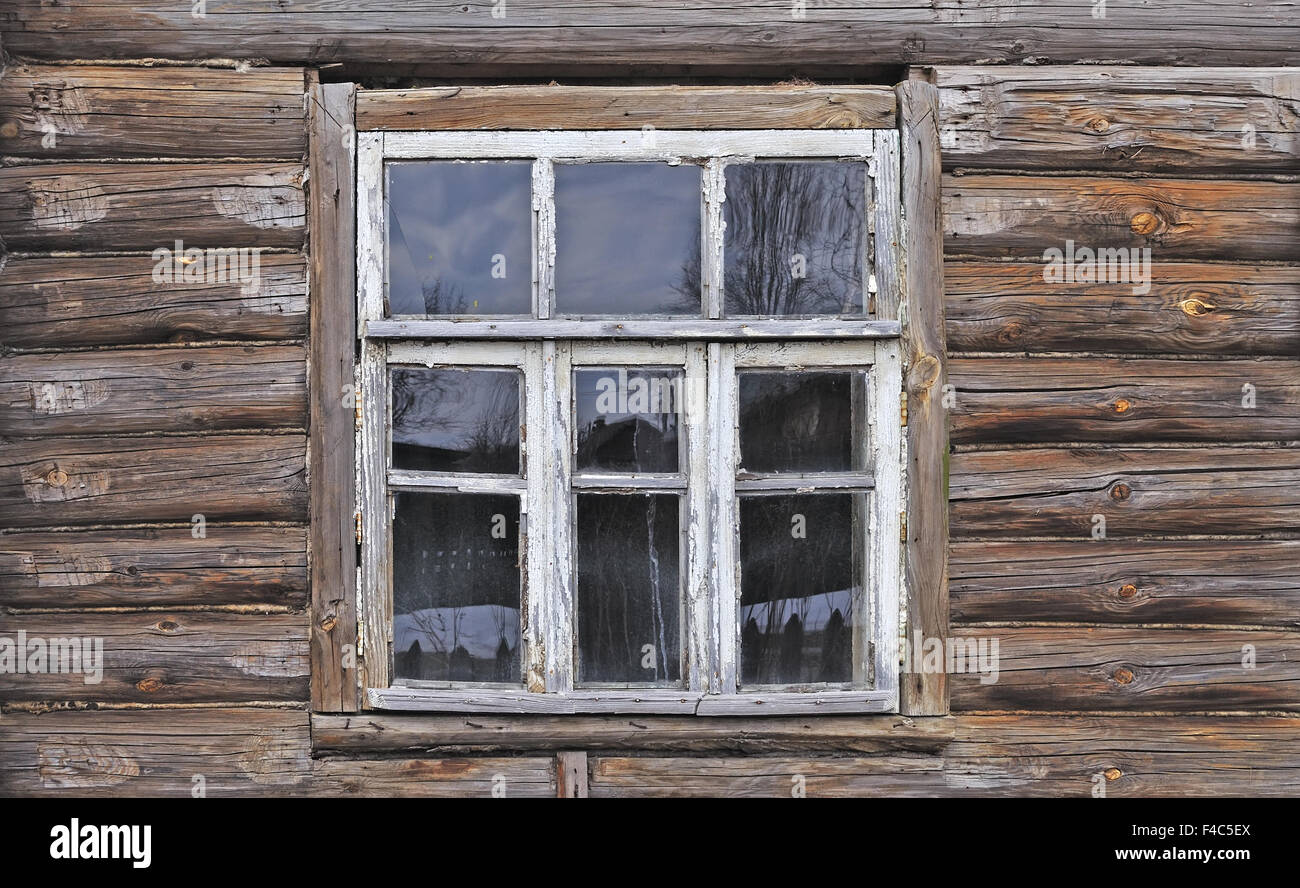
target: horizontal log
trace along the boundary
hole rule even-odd
[[[302,527],[232,526],[206,525],[206,536],[195,539],[193,527],[128,529],[102,531],[13,533],[0,536],[0,606],[23,608],[145,607],[240,605],[304,606],[307,595],[306,532]]]
[[[1300,719],[1271,717],[1131,716],[960,715],[954,718],[955,740],[944,753],[948,793],[983,796],[1096,797],[1099,787],[1106,797],[1285,797],[1300,794],[1300,760],[1293,754],[1300,737]]]
[[[0,796],[166,796],[190,798],[198,787],[209,797],[301,795],[309,787],[312,764],[307,712],[291,710],[251,708],[205,708],[113,711],[52,711],[37,715],[14,711],[4,715],[4,730],[0,732]]]
[[[307,279],[305,260],[299,254],[261,254],[256,282],[154,281],[152,272],[158,262],[147,256],[48,258],[11,258],[0,270],[0,310],[6,322],[0,338],[10,348],[50,348],[193,341],[206,339],[255,340],[299,338],[306,335]]]
[[[203,522],[225,519],[306,521],[305,437],[297,434],[182,437],[47,439],[12,443],[0,453],[0,523],[13,527],[56,526],[70,524],[169,521],[192,522],[197,534],[201,515]]]
[[[346,759],[325,759],[313,763],[309,791],[314,796],[381,798],[408,797],[479,798],[555,798],[557,794],[555,757],[511,757],[507,758],[395,759],[358,760]]]
[[[178,239],[188,248],[273,247],[301,247],[305,230],[305,211],[302,164],[260,163],[154,164],[51,163],[0,168],[0,237],[11,251],[96,250],[151,250],[173,247]]]
[[[1300,266],[1151,262],[1149,291],[1135,296],[1133,283],[1047,283],[1044,263],[992,262],[956,260],[945,262],[946,325],[949,347],[954,351],[1101,351],[1105,352],[1276,355],[1300,355]]]
[[[1300,469],[1300,448],[1224,448],[1092,447],[1088,448],[997,450],[955,453],[951,459],[950,496],[951,538],[971,537],[1065,536],[1087,541],[1100,531],[1109,538],[1188,534],[1245,534],[1300,531],[1300,487],[1294,482]]]
[[[1029,67],[941,67],[935,72],[940,94],[943,166],[1017,170],[1087,169],[1164,174],[1178,172],[1296,173],[1300,151],[1300,73],[1286,68],[1161,68],[1121,67],[1051,68]]]
[[[49,613],[0,616],[0,632],[17,645],[26,631],[27,664],[25,673],[8,674],[0,690],[0,702],[68,702],[169,703],[270,701],[306,701],[308,690],[308,619],[301,613],[253,614],[150,611],[133,613]],[[81,663],[62,657],[57,673],[52,659],[43,673],[31,671],[37,640],[46,646],[69,638],[82,654]]]
[[[91,427],[96,433],[133,432],[175,432],[257,428],[302,427],[306,425],[306,350],[301,346],[206,347],[116,350],[103,352],[44,353],[13,356],[0,366],[0,425],[17,435],[35,437],[75,434]]]
[[[945,252],[952,255],[974,255],[1043,260],[1047,249],[1066,250],[1068,241],[1091,250],[1150,247],[1152,259],[1294,260],[1300,247],[1300,183],[1245,180],[1151,179],[1060,176],[948,175],[943,180]]]
[[[1187,540],[1147,542],[1089,540],[1076,542],[956,542],[950,548],[949,565],[952,622],[1057,621],[1092,623],[1192,623],[1300,626],[1300,541],[1241,541]]]
[[[212,68],[18,65],[8,67],[0,78],[0,154],[43,158],[198,157],[300,158],[307,148],[303,96],[304,81],[302,69],[250,68],[239,72]]]
[[[942,795],[945,787],[944,764],[941,755],[884,755],[865,758],[756,757],[718,758],[597,757],[590,759],[589,794],[591,798],[700,796],[738,798],[759,797],[784,797],[835,798],[885,795],[908,796]]]
[[[403,90],[362,90],[357,93],[356,122],[357,130],[515,130],[672,129],[893,128],[896,103],[892,88],[871,86],[821,87],[754,86],[750,87],[670,86],[584,87],[538,86],[441,87]]]
[[[995,443],[1300,440],[1300,362],[1280,360],[1153,360],[1087,357],[1055,358],[998,357],[949,360],[948,378],[953,387],[950,412],[950,439],[955,443]]]
[[[1196,630],[1075,627],[998,627],[954,627],[953,637],[970,641],[987,639],[988,650],[997,639],[996,676],[971,669],[951,675],[953,711],[998,710],[1105,711],[1195,711],[1300,710],[1300,632],[1264,630]]]
[[[329,0],[305,0],[288,8],[271,1],[208,0],[202,19],[168,0],[105,0],[93,6],[50,5],[39,0],[13,0],[1,18],[10,54],[46,58],[67,57],[71,45],[87,58],[265,58],[277,63],[355,62],[438,65],[443,69],[585,71],[597,66],[641,66],[653,71],[729,67],[760,69],[835,64],[860,66],[935,62],[1124,60],[1146,64],[1298,64],[1300,40],[1290,4],[1279,0],[1243,5],[1217,0],[1159,0],[1124,8],[1099,24],[1088,4],[994,3],[976,6],[956,0],[906,0],[887,7],[807,4],[799,9],[757,0],[726,6],[701,3],[669,5],[633,0],[594,5],[548,0],[512,0],[505,17],[494,17],[492,0],[453,5],[421,4],[395,9],[380,5],[342,6]]]

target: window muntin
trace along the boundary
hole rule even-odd
[[[761,133],[661,133],[651,149],[633,133],[361,134],[359,202],[363,244],[358,270],[363,343],[362,379],[388,387],[387,365],[408,363],[464,374],[510,365],[522,375],[522,466],[519,475],[400,468],[360,467],[363,509],[379,502],[387,515],[409,488],[519,497],[520,632],[517,653],[524,689],[492,681],[515,663],[509,632],[499,631],[489,667],[482,643],[454,661],[425,668],[418,679],[392,637],[386,680],[370,690],[371,705],[455,709],[504,704],[525,711],[746,711],[745,706],[827,703],[839,711],[887,710],[896,707],[898,602],[901,583],[896,527],[901,480],[897,415],[889,416],[899,390],[897,323],[843,317],[869,308],[874,257],[869,229],[881,217],[864,196],[857,234],[846,227],[860,257],[861,302],[845,299],[821,321],[796,327],[778,313],[724,323],[722,199],[729,165],[773,163],[766,156],[860,168],[866,193],[873,185],[867,166],[897,157],[876,141],[893,133],[780,133],[780,143]],[[385,153],[391,162],[504,159],[517,163],[532,153],[532,321],[385,322],[372,288],[383,276],[386,214],[365,180],[382,177]],[[640,322],[634,299],[608,322],[592,311],[560,326],[546,320],[560,313],[556,170],[571,161],[598,163],[612,174],[654,161],[669,170],[690,163],[700,172],[700,324],[681,326]],[[754,588],[762,565],[743,562],[742,514],[783,502],[810,503],[812,515],[841,516],[816,543],[850,565],[821,579],[839,588],[779,599]],[[762,392],[762,373],[810,385],[816,420],[803,411],[783,433],[815,441],[817,428],[834,428],[835,442],[801,461],[796,446],[742,468],[742,387]],[[593,446],[593,381],[605,375],[629,390],[604,423],[659,432],[651,447]],[[757,672],[746,674],[744,626],[763,615],[761,629],[774,625],[775,603],[799,609],[802,640],[783,661],[748,642]],[[392,523],[367,519],[364,526],[388,540],[390,562],[362,553],[366,613],[391,621],[394,610]],[[680,382],[678,411],[649,425],[636,418],[630,391],[637,380]],[[653,517],[620,564],[610,536],[587,538],[586,528],[611,529],[653,501]],[[600,632],[600,620],[616,615],[634,628],[617,636]],[[802,339],[823,334],[827,342],[735,343],[751,336]],[[612,599],[602,587],[626,575],[627,592]],[[478,594],[482,607],[506,609],[488,590]],[[495,341],[427,341],[433,334]],[[654,341],[623,341],[639,330],[654,335]],[[810,254],[845,256],[811,243]],[[817,563],[806,549],[789,557]],[[664,536],[676,518],[675,546]],[[487,698],[461,693],[477,686]],[[366,656],[384,655],[371,643]]]

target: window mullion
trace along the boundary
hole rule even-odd
[[[876,344],[870,382],[870,401],[872,462],[876,483],[871,500],[870,556],[867,567],[871,581],[867,587],[871,594],[874,689],[895,695],[891,708],[897,705],[899,682],[899,643],[903,545],[901,539],[904,509],[902,428],[900,422],[902,383],[900,347],[896,339]]]
[[[701,236],[701,255],[704,308],[705,317],[715,319],[723,317],[722,281],[723,277],[723,206],[725,195],[724,161],[719,158],[712,158],[706,163],[702,178],[703,222]]]
[[[717,667],[712,652],[711,629],[709,517],[710,473],[709,457],[711,446],[708,406],[708,344],[695,343],[688,346],[686,353],[684,404],[688,454],[687,520],[683,529],[687,567],[686,600],[685,616],[688,670],[686,677],[688,690],[695,692],[709,692]]]
[[[736,694],[738,682],[739,623],[737,617],[737,516],[735,499],[736,449],[736,396],[735,345],[711,343],[709,347],[708,388],[709,451],[707,465],[712,484],[710,499],[713,506],[710,539],[710,561],[714,602],[712,634],[715,658],[713,693]]]
[[[555,228],[554,169],[552,160],[548,157],[540,157],[534,161],[532,171],[532,183],[534,218],[533,223],[533,237],[535,252],[533,278],[533,308],[535,318],[548,319],[553,316],[554,296]]]

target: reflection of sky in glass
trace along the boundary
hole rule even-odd
[[[531,162],[524,161],[460,162],[452,161],[397,162],[387,164],[388,256],[388,301],[390,314],[531,314],[532,253]]]
[[[489,471],[513,473],[519,470],[519,375],[517,371],[405,368],[391,370],[393,463],[395,468],[453,471]]]
[[[699,314],[700,168],[689,165],[672,166],[660,163],[593,163],[555,165],[556,241],[555,289],[558,311],[567,314]]]
[[[725,309],[728,316],[747,315],[861,314],[863,310],[863,260],[865,249],[866,168],[862,162],[802,162],[731,164],[726,167],[724,270]]]

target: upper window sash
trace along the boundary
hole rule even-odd
[[[374,338],[671,338],[721,340],[774,339],[894,338],[901,332],[897,317],[901,221],[896,199],[898,134],[887,130],[776,131],[646,131],[575,132],[365,132],[358,134],[358,336]],[[385,162],[417,160],[509,160],[532,160],[532,316],[385,316],[387,230]],[[585,161],[692,163],[701,165],[701,311],[695,315],[650,315],[635,317],[561,316],[556,307],[554,273],[556,254],[555,163]],[[858,160],[867,165],[867,219],[862,220],[868,244],[862,276],[864,316],[814,315],[798,317],[724,317],[723,303],[725,168],[728,163],[781,160]]]

